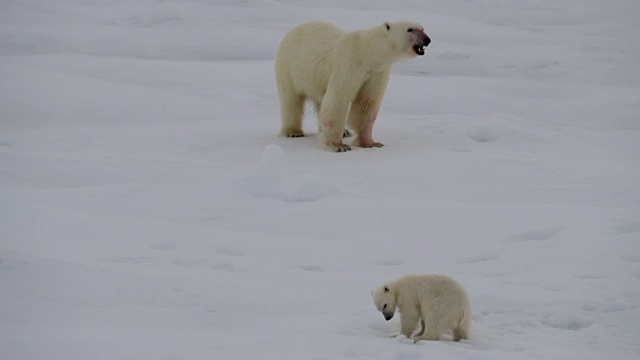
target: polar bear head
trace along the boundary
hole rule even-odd
[[[424,55],[425,51],[424,48],[430,44],[431,40],[425,32],[423,27],[420,24],[411,22],[386,22],[382,25],[392,40],[396,48],[404,52],[411,58]]]
[[[389,285],[384,285],[370,292],[375,306],[377,310],[381,312],[386,320],[388,321],[392,319],[394,315],[396,308],[396,297],[394,292],[390,289]]]

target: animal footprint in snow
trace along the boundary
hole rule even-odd
[[[510,242],[520,242],[537,241],[548,240],[554,237],[566,229],[565,225],[560,227],[546,228],[528,231],[512,235],[505,238],[505,241]]]
[[[573,275],[573,276],[579,279],[586,280],[605,280],[610,278],[610,276],[604,274],[592,273],[577,273]]]
[[[611,232],[616,235],[624,235],[636,233],[640,232],[640,222],[626,222],[615,225],[611,228]]]
[[[498,130],[494,127],[487,125],[482,126],[474,126],[467,130],[467,137],[472,140],[481,143],[493,142],[499,139],[499,134]]]
[[[390,266],[399,266],[404,264],[405,263],[401,260],[394,259],[391,259],[387,260],[377,260],[373,262],[375,265]]]
[[[294,267],[304,271],[315,272],[321,272],[325,271],[323,267],[316,265],[299,265]]]
[[[466,258],[460,260],[461,263],[473,264],[482,262],[486,262],[496,260],[500,257],[496,254],[484,254],[482,255],[474,256]]]

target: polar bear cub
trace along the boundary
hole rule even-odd
[[[471,317],[471,308],[466,290],[457,282],[448,276],[436,274],[428,274],[424,275],[408,275],[387,283],[372,291],[371,293],[375,307],[381,312],[387,321],[392,319],[397,308],[401,316],[401,334],[411,339],[419,322],[422,329],[413,337],[415,341],[422,340],[437,340],[447,331],[452,331],[454,341],[469,338],[469,332]]]
[[[319,119],[320,137],[320,147],[328,151],[343,152],[350,150],[350,146],[343,143],[343,136],[349,133],[345,128],[348,119],[349,128],[354,131],[356,136],[351,145],[368,148],[384,146],[372,139],[372,131],[389,79],[392,65],[398,61],[424,55],[426,47],[431,41],[420,24],[409,22],[388,22],[369,29],[346,32],[330,23],[314,21],[298,25],[285,35],[278,48],[275,60],[275,71],[281,111],[281,136],[292,137],[303,137],[302,124],[306,100],[313,102]]]

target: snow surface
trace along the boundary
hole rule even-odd
[[[357,0],[299,1],[268,0],[3,0],[0,4],[0,359],[332,359],[640,359],[640,29],[638,0],[550,0]],[[305,125],[311,136],[299,139],[278,138],[279,118],[272,59],[282,35],[296,24],[313,19],[330,21],[348,29],[371,27],[387,20],[419,20],[433,40],[424,57],[396,65],[374,134],[386,147],[335,154],[316,149],[316,118],[309,117]],[[398,317],[387,324],[371,303],[369,291],[385,281],[409,273],[446,273],[458,279],[469,291],[474,311],[470,341],[412,342],[398,335]]]

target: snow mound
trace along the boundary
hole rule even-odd
[[[302,174],[292,179],[288,184],[286,198],[288,202],[295,202],[314,201],[332,195],[340,193],[339,187],[337,185],[330,181],[312,174]]]
[[[283,160],[284,156],[284,152],[282,148],[276,145],[271,144],[266,146],[262,154],[260,162],[257,168],[259,172],[268,173],[272,173],[276,171],[281,167]]]
[[[544,137],[541,133],[539,124],[533,124],[528,120],[512,114],[501,114],[497,113],[466,125],[466,135],[469,139],[479,143],[489,143],[499,141],[509,142],[536,143],[545,142]]]

